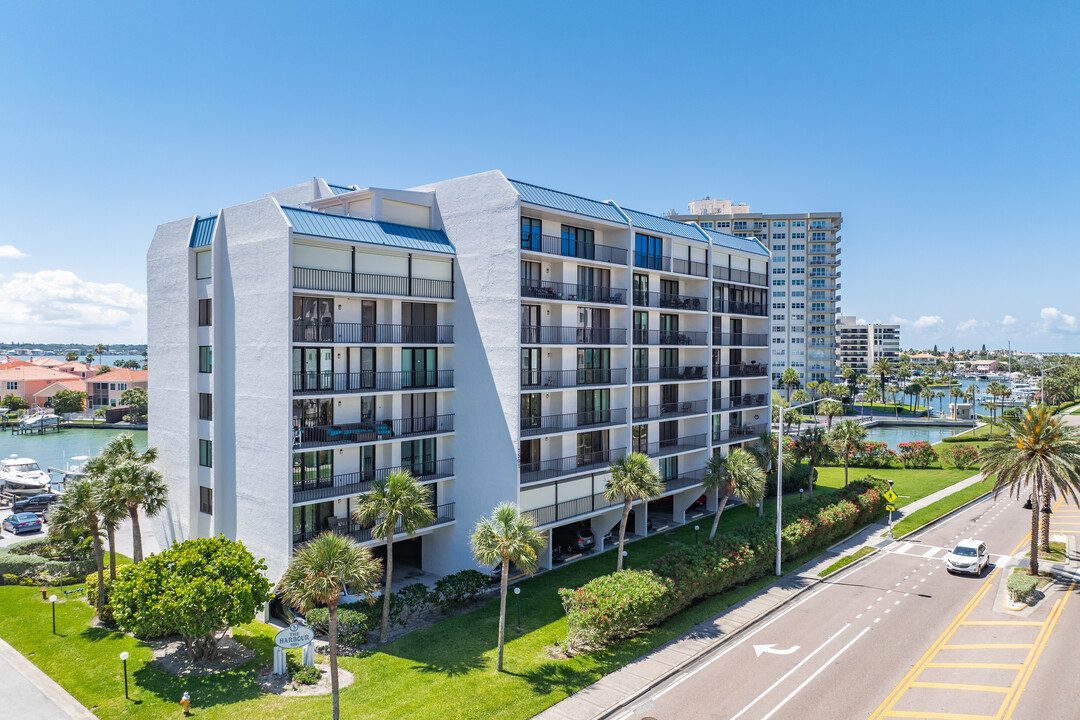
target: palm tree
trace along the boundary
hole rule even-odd
[[[1038,575],[1040,541],[1044,551],[1049,551],[1049,515],[1044,515],[1042,529],[1039,524],[1041,507],[1050,505],[1060,493],[1080,505],[1077,493],[1080,488],[1080,437],[1077,429],[1054,417],[1049,407],[1041,404],[1025,411],[1019,421],[1008,421],[1008,436],[984,449],[980,471],[985,476],[997,473],[994,489],[1007,488],[1010,495],[1019,498],[1030,491],[1032,508],[1030,557],[1029,575]]]
[[[875,387],[870,387],[865,392],[865,396],[870,405],[870,417],[873,418],[874,411],[873,404],[875,401],[881,399],[880,391]]]
[[[819,381],[810,381],[806,383],[806,389],[809,391],[811,398],[815,398],[820,384]]]
[[[99,591],[96,596],[95,613],[100,617],[104,592],[104,559],[100,532],[101,526],[101,510],[98,505],[99,500],[94,481],[88,476],[68,482],[64,493],[51,511],[51,534],[76,536],[89,531],[93,545]]]
[[[844,415],[844,409],[842,404],[837,401],[829,399],[820,403],[818,407],[818,412],[822,415],[826,416],[827,420],[827,428],[831,430],[832,418]]]
[[[120,485],[102,464],[93,467],[101,458],[96,458],[87,464],[86,473],[92,480],[101,519],[101,527],[105,530],[109,548],[108,557],[110,580],[116,580],[116,531],[121,523],[128,515]]]
[[[778,443],[778,436],[769,429],[759,435],[755,443],[748,448],[750,455],[755,458],[759,466],[766,475],[776,471],[780,454]],[[795,460],[791,453],[783,455],[783,471],[790,471],[794,466]],[[758,515],[762,517],[764,502],[758,504]]]
[[[837,454],[844,458],[845,488],[848,484],[848,469],[850,457],[861,448],[867,434],[866,428],[854,420],[848,419],[838,424],[837,428],[831,431],[831,443]]]
[[[899,386],[894,384],[890,384],[887,389],[891,399],[891,402],[894,406],[894,413],[897,420],[899,416],[899,408],[897,400],[897,396],[899,395],[901,390]]]
[[[847,395],[850,403],[853,399],[854,391],[854,383],[856,376],[854,369],[849,364],[845,363],[841,367],[841,375],[845,382],[847,389]]]
[[[622,499],[624,504],[619,535],[619,544],[617,556],[617,573],[622,571],[626,528],[630,510],[633,500],[644,500],[660,495],[664,489],[664,485],[649,456],[642,453],[632,452],[612,463],[609,468],[611,475],[607,482],[603,496],[610,501]]]
[[[535,572],[539,565],[539,555],[546,545],[544,534],[536,530],[531,517],[521,513],[516,505],[509,503],[501,503],[494,510],[491,518],[484,518],[478,522],[471,537],[471,544],[474,556],[483,565],[489,567],[497,563],[501,563],[499,630],[496,671],[501,672],[503,668],[506,603],[510,562],[526,573]]]
[[[881,383],[881,388],[884,390],[887,386],[887,378],[894,370],[893,365],[890,359],[882,356],[871,368],[870,371],[879,376]]]
[[[813,500],[814,472],[818,465],[831,459],[833,455],[832,448],[828,441],[828,433],[820,427],[810,427],[806,433],[796,438],[794,444],[794,453],[797,460],[807,459],[809,472],[809,499]]]
[[[92,426],[96,426],[96,419],[106,417],[107,412],[105,408],[101,407],[94,411],[92,421]]]
[[[137,564],[143,559],[140,521],[138,511],[141,506],[148,517],[154,517],[165,508],[168,498],[168,488],[161,474],[148,466],[157,459],[158,451],[152,446],[141,452],[137,449],[132,433],[122,433],[109,441],[98,456],[88,463],[88,467],[96,466],[101,477],[118,473],[112,481],[121,487],[126,510],[132,521],[133,545],[133,562]]]
[[[297,550],[293,555],[290,565],[281,578],[278,587],[286,603],[304,613],[319,605],[326,605],[329,617],[329,651],[332,700],[332,719],[339,720],[339,689],[337,659],[338,604],[342,592],[347,586],[360,595],[373,596],[381,568],[379,562],[373,558],[368,548],[360,546],[350,538],[327,532],[322,534]]]
[[[935,394],[933,390],[931,390],[929,384],[925,384],[920,392],[920,396],[926,403],[928,412],[928,416]]]
[[[787,388],[787,399],[790,404],[792,388],[800,383],[798,371],[790,367],[783,371],[779,382]]]
[[[957,404],[959,400],[963,399],[964,393],[959,386],[952,386],[949,391],[949,397],[952,405]],[[954,419],[955,417],[955,411],[954,413]]]
[[[729,499],[733,494],[748,504],[761,503],[764,493],[766,479],[765,474],[751,454],[744,450],[737,448],[731,451],[727,457],[712,455],[707,462],[703,482],[705,489],[709,491],[719,491],[720,501],[709,536],[710,541],[714,537],[717,531],[720,516],[724,510]]]
[[[943,399],[947,396],[945,392],[939,390],[934,393],[935,398],[937,398],[939,403],[939,414],[943,415]]]
[[[807,390],[799,389],[792,392],[792,401],[796,404],[802,404],[810,401],[810,396]]]
[[[385,538],[386,548],[385,581],[383,591],[383,606],[380,628],[379,643],[388,642],[388,633],[392,583],[393,557],[393,538],[395,533],[401,531],[411,535],[418,529],[428,525],[435,517],[430,505],[430,489],[419,484],[408,470],[397,470],[373,481],[370,492],[361,498],[358,507],[354,512],[354,519],[364,525],[373,525],[372,536]]]

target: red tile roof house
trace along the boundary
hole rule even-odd
[[[117,368],[109,372],[86,379],[88,398],[87,410],[92,410],[102,407],[116,407],[121,404],[121,397],[124,391],[136,387],[140,387],[144,389],[148,388],[148,371]]]
[[[72,379],[70,380],[61,380],[53,383],[35,393],[34,394],[34,401],[30,404],[42,407],[46,406],[55,394],[64,390],[79,392],[86,392],[86,383],[80,379]]]
[[[0,365],[0,397],[12,394],[21,398],[33,408],[36,404],[35,395],[49,386],[57,382],[74,380],[83,381],[78,376],[42,367],[27,364],[4,370],[5,365]]]

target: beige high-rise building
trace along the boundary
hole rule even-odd
[[[798,371],[802,382],[832,380],[838,370],[836,324],[840,298],[840,235],[843,214],[836,212],[764,214],[751,212],[748,204],[709,197],[688,203],[688,212],[682,215],[673,210],[666,214],[671,219],[698,223],[701,227],[742,237],[755,237],[772,251],[770,282],[771,298],[771,377],[775,387],[784,370],[789,367]]]
[[[838,344],[837,351],[837,370],[845,363],[850,365],[857,374],[870,374],[870,368],[882,358],[898,361],[900,353],[900,325],[892,325],[859,323],[855,316],[839,316],[837,323]]]

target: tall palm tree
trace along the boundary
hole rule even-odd
[[[484,518],[478,522],[471,537],[471,544],[474,556],[483,565],[489,567],[497,563],[501,564],[499,629],[496,671],[501,672],[503,668],[506,606],[510,562],[526,573],[535,572],[539,565],[539,555],[546,545],[544,534],[536,530],[531,517],[521,513],[516,505],[509,503],[502,503],[494,509],[491,518]]]
[[[393,538],[396,532],[404,532],[410,536],[417,530],[431,523],[435,516],[430,506],[430,489],[422,485],[406,470],[397,470],[373,481],[370,492],[361,498],[358,507],[354,512],[354,520],[365,525],[374,524],[372,535],[386,539],[386,552],[385,581],[383,591],[383,605],[379,639],[380,643],[387,643],[392,585],[393,555]]]
[[[928,415],[932,405],[932,402],[935,396],[935,392],[930,387],[928,383],[920,390],[920,396],[925,402],[927,407]]]
[[[765,474],[774,473],[778,469],[780,452],[777,435],[770,430],[759,435],[753,445],[748,448],[748,452],[756,461]],[[783,469],[786,473],[792,470],[796,461],[791,453],[783,454]],[[764,504],[762,501],[758,505],[758,515],[762,517]],[[780,488],[778,483],[778,492],[783,492]]]
[[[845,488],[848,484],[849,458],[860,449],[867,434],[866,428],[854,420],[841,421],[836,428],[831,431],[831,443],[837,455],[842,456],[844,462]]]
[[[165,508],[168,498],[168,489],[161,474],[149,467],[158,457],[157,448],[149,447],[144,451],[139,451],[131,433],[121,433],[110,440],[102,450],[100,454],[88,463],[87,468],[96,468],[98,475],[103,476],[118,473],[111,483],[123,487],[124,505],[132,522],[133,544],[133,562],[137,564],[143,559],[140,518],[138,512],[141,507],[148,517],[154,517]]]
[[[1010,495],[1019,498],[1030,491],[1032,508],[1029,575],[1037,575],[1039,570],[1038,550],[1049,551],[1049,515],[1043,515],[1043,525],[1040,529],[1040,508],[1054,502],[1059,492],[1074,503],[1080,504],[1077,493],[1080,488],[1080,436],[1077,429],[1054,417],[1052,411],[1045,405],[1041,404],[1026,410],[1018,421],[1008,421],[1008,436],[983,449],[980,471],[985,477],[996,473],[995,490],[1007,488]]]
[[[835,400],[824,400],[819,404],[818,409],[819,414],[824,415],[827,419],[827,428],[831,431],[832,425],[832,418],[844,415],[844,409],[842,404]]]
[[[369,549],[359,545],[350,538],[327,532],[320,535],[297,550],[293,555],[290,565],[277,585],[286,603],[304,613],[319,605],[326,605],[329,617],[329,651],[332,700],[332,719],[339,720],[339,691],[337,655],[338,605],[342,591],[348,586],[360,595],[373,596],[381,568],[379,562],[373,558]]]
[[[853,399],[854,391],[854,383],[856,376],[854,369],[849,364],[845,363],[841,367],[841,376],[844,380],[846,385],[849,402]]]
[[[612,463],[609,468],[611,475],[607,482],[604,493],[605,498],[610,501],[622,499],[624,505],[620,527],[616,572],[622,571],[626,528],[632,501],[637,500],[645,500],[660,495],[664,489],[662,481],[649,456],[642,453],[632,452]]]
[[[881,399],[879,390],[875,387],[870,387],[865,392],[865,396],[870,405],[870,416],[872,419],[874,412],[873,403],[877,400]]]
[[[100,617],[104,592],[104,562],[101,535],[101,511],[99,505],[99,498],[94,481],[87,476],[79,479],[68,482],[64,493],[55,504],[50,513],[50,534],[76,536],[89,531],[93,545],[97,577],[98,592],[96,597],[95,612]]]
[[[894,384],[890,384],[887,389],[890,397],[891,402],[894,406],[894,413],[897,420],[899,416],[899,406],[897,401],[897,397],[900,393],[901,390],[899,386]]]
[[[779,382],[787,388],[787,399],[790,404],[792,388],[800,383],[798,371],[790,367],[783,371]]]
[[[766,479],[765,474],[751,454],[744,450],[735,448],[725,457],[718,455],[711,456],[707,462],[703,479],[705,490],[720,492],[720,500],[708,539],[713,539],[716,534],[720,517],[732,495],[738,497],[748,504],[761,503],[764,493]]]
[[[951,405],[956,404],[964,397],[964,393],[959,386],[952,386],[949,391],[949,396],[951,403]]]
[[[871,372],[878,375],[880,379],[883,392],[887,385],[887,378],[894,370],[892,362],[889,358],[883,357],[878,359],[870,369]]]
[[[105,531],[108,543],[108,560],[110,579],[116,580],[116,531],[121,523],[128,515],[122,491],[118,483],[107,469],[102,474],[100,467],[93,467],[94,462],[100,458],[95,458],[93,462],[87,463],[86,472],[93,482],[96,501],[100,512],[101,526]]]
[[[796,459],[807,459],[809,472],[809,499],[813,500],[814,473],[817,466],[823,462],[829,461],[834,454],[828,440],[828,433],[820,427],[810,427],[808,431],[795,439],[794,452]]]
[[[809,391],[811,399],[816,398],[818,389],[820,384],[819,381],[810,381],[806,383],[806,389]]]
[[[934,393],[934,398],[938,399],[939,405],[939,414],[943,415],[943,399],[947,396],[945,392],[939,390]]]

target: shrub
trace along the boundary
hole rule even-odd
[[[292,682],[307,685],[313,685],[317,684],[321,677],[322,672],[318,667],[312,666],[304,666],[292,673]]]
[[[1022,574],[1012,574],[1007,581],[1007,588],[1013,601],[1020,603],[1026,603],[1033,597],[1038,584],[1038,577]]]
[[[976,446],[969,444],[956,444],[956,445],[945,447],[940,454],[943,462],[954,466],[959,469],[967,469],[973,467],[979,462],[980,458],[979,450]]]
[[[567,614],[568,628],[566,647],[568,651],[579,651],[600,647],[614,640],[634,634],[644,627],[658,623],[669,615],[668,606],[673,600],[672,586],[670,581],[649,570],[628,570],[622,572],[601,576],[576,589],[560,589],[559,593]]]
[[[860,448],[849,459],[848,466],[878,468],[889,467],[897,457],[896,453],[889,448],[886,442],[863,442]]]
[[[423,583],[413,583],[392,594],[399,599],[401,607],[398,619],[398,623],[404,626],[412,617],[426,608],[437,600],[436,594],[428,589]]]
[[[381,603],[371,604],[365,602],[342,604],[338,609],[338,637],[340,642],[349,645],[358,646],[367,643],[367,635],[377,627],[381,618]],[[327,608],[313,608],[304,618],[310,628],[319,635],[326,636],[329,632],[329,612]]]
[[[937,460],[937,454],[930,444],[924,441],[914,441],[916,442],[902,443],[898,444],[900,462],[906,468],[927,468]]]
[[[454,608],[476,599],[488,588],[489,582],[488,576],[476,570],[468,569],[446,576],[437,581],[433,591],[436,598],[435,602],[445,613]]]
[[[2,584],[7,585],[18,585],[19,581],[19,577],[17,575],[10,573],[3,573],[0,577],[2,580]]]
[[[21,578],[35,578],[41,576],[83,576],[95,569],[95,564],[92,557],[74,557],[61,554],[46,538],[36,538],[14,544],[6,548],[0,548],[0,575],[11,574]]]

